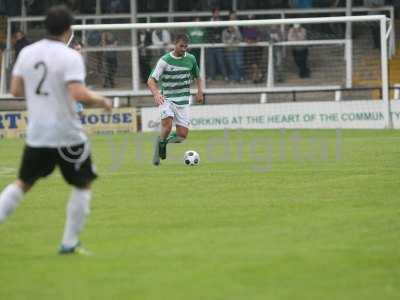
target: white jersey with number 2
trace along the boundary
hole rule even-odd
[[[44,39],[24,48],[20,53],[13,69],[13,76],[18,76],[23,78],[25,94],[28,111],[27,145],[33,147],[44,147],[55,148],[75,145],[84,143],[87,139],[75,109],[75,104],[67,88],[67,84],[71,82],[84,82],[86,73],[82,56],[74,50],[69,48],[63,43],[59,41],[47,39]]]

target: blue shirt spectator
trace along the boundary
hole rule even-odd
[[[312,0],[291,0],[290,2],[290,6],[293,8],[312,8],[313,6]]]

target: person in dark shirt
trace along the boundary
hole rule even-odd
[[[20,30],[18,30],[17,32],[16,30],[15,37],[16,40],[15,45],[15,60],[16,60],[21,50],[25,47],[30,44],[30,42],[26,37],[24,33]]]
[[[219,47],[215,48],[211,47],[207,49],[206,54],[208,77],[209,80],[215,80],[216,73],[220,73],[223,76],[224,80],[228,80],[228,76],[225,64],[224,49]],[[213,27],[208,29],[207,36],[207,42],[212,43],[222,43],[222,34],[223,28],[219,27]],[[220,21],[219,9],[215,7],[212,11],[212,16],[211,21]]]
[[[105,74],[103,87],[108,88],[114,88],[115,86],[115,76],[117,71],[118,63],[117,51],[112,51],[108,50],[110,51],[104,51],[104,58]],[[108,48],[116,47],[117,45],[117,41],[114,36],[111,32],[104,32],[102,36],[102,46]]]
[[[151,71],[150,60],[151,51],[146,48],[152,44],[151,32],[149,28],[145,30],[143,29],[138,31],[138,40],[139,60],[139,64],[140,76],[142,83],[146,83]]]

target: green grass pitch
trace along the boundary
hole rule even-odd
[[[95,254],[90,257],[56,255],[63,228],[65,209],[70,189],[63,181],[58,171],[46,180],[40,181],[18,209],[0,228],[0,299],[152,299],[190,300],[325,299],[398,299],[400,292],[400,133],[396,131],[262,131],[214,131],[192,132],[184,144],[169,145],[169,159],[157,168],[150,165],[153,134],[127,134],[92,137],[93,155],[100,177],[93,187],[92,211],[81,239],[85,246]],[[18,167],[23,145],[22,140],[0,140],[0,189],[13,179]],[[182,163],[183,152],[190,149],[198,151],[201,157],[200,167],[187,167]]]

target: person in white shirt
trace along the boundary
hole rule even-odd
[[[83,46],[82,42],[75,40],[71,43],[70,47],[75,50],[82,55],[83,47]],[[84,116],[83,115],[84,108],[81,102],[76,101],[75,104],[75,109],[79,116],[80,117]]]
[[[303,45],[294,46],[292,51],[295,62],[299,70],[299,78],[308,78],[311,76],[311,72],[308,66],[308,59],[309,51],[307,47]],[[295,24],[289,29],[288,36],[288,41],[303,41],[307,39],[307,33],[306,29],[299,24]]]
[[[68,47],[66,43],[71,35],[72,13],[64,6],[55,6],[50,8],[45,21],[48,37],[26,47],[21,52],[14,66],[11,82],[11,93],[16,97],[26,97],[29,123],[28,124],[26,143],[17,180],[6,187],[0,195],[0,223],[4,221],[16,208],[21,201],[25,193],[29,191],[38,179],[49,176],[58,165],[66,182],[73,186],[67,209],[67,215],[64,233],[59,250],[59,254],[82,253],[79,240],[79,234],[83,229],[86,216],[89,212],[89,204],[91,197],[90,184],[97,176],[92,167],[90,152],[87,139],[75,109],[75,101],[80,101],[88,105],[100,107],[110,111],[112,107],[112,101],[94,93],[84,85],[85,69],[82,57],[78,52]]]

